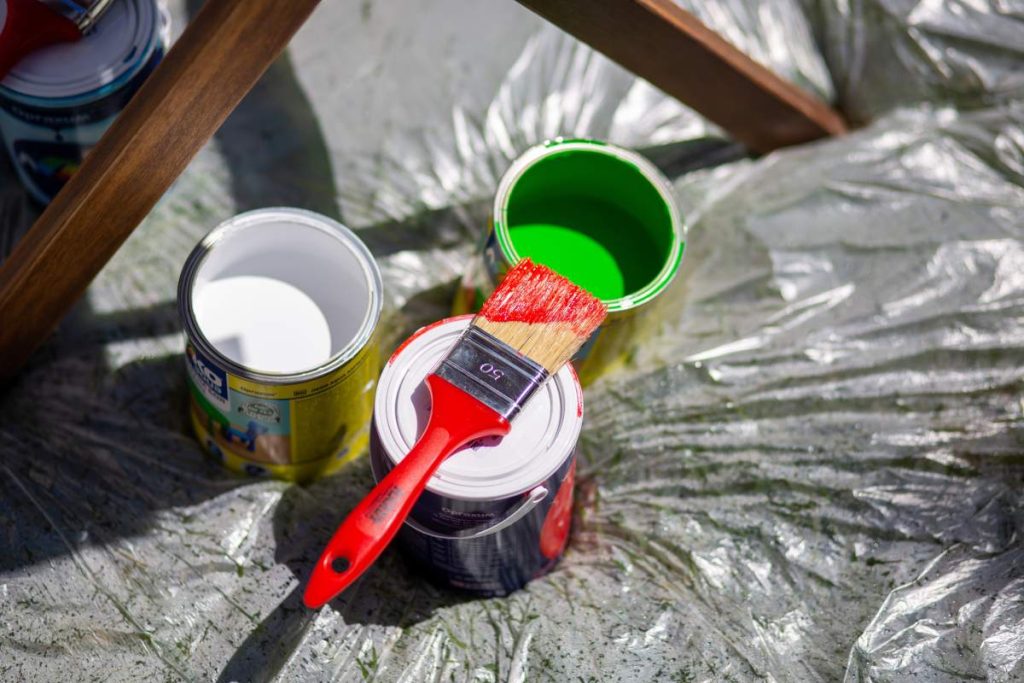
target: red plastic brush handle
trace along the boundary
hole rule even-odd
[[[432,410],[425,430],[410,452],[351,512],[335,533],[317,563],[304,593],[304,602],[309,607],[318,609],[343,591],[371,565],[395,536],[431,477],[443,461],[460,447],[476,439],[488,436],[502,436],[508,433],[510,425],[506,419],[470,395],[435,375],[429,375],[426,380],[432,400]]]
[[[74,22],[48,7],[38,0],[6,0],[6,16],[0,31],[0,80],[2,80],[19,61],[31,52],[50,45],[65,42],[75,42],[83,36]]]

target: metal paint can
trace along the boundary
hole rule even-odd
[[[668,180],[651,162],[635,152],[599,141],[558,139],[533,147],[516,160],[502,178],[496,193],[489,224],[477,257],[467,268],[453,308],[455,315],[477,310],[510,267],[525,256],[549,266],[599,297],[609,307],[606,321],[573,359],[584,385],[626,360],[658,322],[655,304],[663,304],[681,263],[685,245],[686,230]]]
[[[298,209],[276,208],[246,212],[226,221],[209,233],[194,249],[183,268],[178,287],[178,307],[186,338],[186,357],[191,423],[205,450],[232,470],[256,476],[271,476],[291,480],[305,480],[329,473],[361,452],[367,442],[379,361],[374,334],[381,312],[383,287],[379,268],[366,247],[351,230],[324,216]]]
[[[163,57],[169,37],[169,19],[153,0],[120,0],[115,2],[92,30],[77,42],[51,46],[37,51],[20,61],[0,84],[0,132],[20,179],[32,197],[43,204],[48,203],[80,165],[84,157],[97,142]]]
[[[572,367],[567,364],[533,396],[513,423],[511,432],[503,438],[482,439],[454,454],[440,466],[400,532],[398,542],[412,563],[440,585],[489,596],[508,594],[552,569],[564,551],[570,530],[577,443],[583,420],[582,390]],[[376,393],[370,451],[374,476],[379,482],[409,451],[424,428],[430,409],[430,398],[424,380],[445,356],[471,321],[471,315],[441,321],[418,331],[396,351],[384,368]]]

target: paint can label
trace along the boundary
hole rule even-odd
[[[178,308],[186,338],[185,362],[190,400],[190,419],[199,441],[210,454],[233,471],[303,481],[329,473],[363,452],[367,442],[380,361],[375,330],[381,314],[383,284],[373,255],[350,229],[324,216],[300,209],[281,207],[248,211],[222,223],[201,239],[187,259],[178,282]],[[326,344],[311,352],[300,343],[321,334]],[[297,295],[282,304],[272,296],[282,291]],[[295,312],[297,300],[307,309]]]
[[[270,475],[287,479],[304,479],[331,471],[358,454],[366,444],[377,368],[375,348],[366,347],[348,363],[326,376],[298,384],[268,385],[233,375],[218,366],[189,343],[186,350],[191,419],[197,435],[207,451],[230,468],[251,475]]]

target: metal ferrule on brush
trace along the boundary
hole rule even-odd
[[[518,352],[492,335],[472,324],[462,335],[447,357],[442,361],[434,374],[477,399],[508,420],[512,419],[521,409],[527,400],[546,380],[549,374],[546,369]]]
[[[76,24],[81,32],[85,33],[91,29],[114,0],[42,0],[45,4],[58,13],[63,15]]]

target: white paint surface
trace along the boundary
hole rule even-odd
[[[191,308],[201,334],[219,353],[252,371],[273,374],[295,374],[314,370],[361,347],[369,339],[381,309],[381,279],[369,252],[352,231],[324,217],[300,209],[261,209],[236,216],[211,233],[209,250],[196,271],[191,292]]]
[[[330,359],[332,346],[330,327],[323,312],[314,300],[295,286],[274,278],[258,276],[235,276],[209,282],[196,293],[193,302],[198,323],[208,340],[222,353],[239,364],[271,373],[296,373],[324,364]]]

